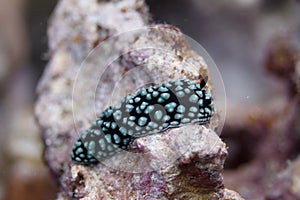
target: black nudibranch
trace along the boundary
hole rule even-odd
[[[85,130],[75,144],[73,149],[72,158],[75,162],[83,164],[95,164],[104,159],[112,156],[122,150],[128,150],[134,139],[148,135],[161,132],[170,127],[177,127],[186,124],[205,124],[209,122],[214,113],[214,106],[212,96],[204,87],[207,81],[207,77],[199,85],[188,79],[178,80],[174,80],[146,88],[142,88],[134,94],[130,94],[123,98],[119,103],[104,110],[96,120],[94,121],[89,129]]]

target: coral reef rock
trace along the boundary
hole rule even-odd
[[[165,25],[151,25],[152,28],[132,34],[119,34],[126,31],[147,26],[149,22],[148,9],[143,0],[104,1],[90,0],[62,0],[58,4],[49,25],[49,43],[51,59],[38,86],[38,98],[35,109],[36,118],[41,128],[45,147],[44,159],[60,185],[60,192],[57,199],[144,199],[243,199],[236,193],[224,188],[221,171],[227,154],[226,146],[214,131],[218,122],[218,114],[208,126],[190,125],[166,130],[162,133],[141,138],[134,141],[131,152],[123,152],[97,165],[79,165],[71,161],[71,153],[74,143],[79,138],[79,133],[89,127],[90,122],[110,103],[114,104],[127,94],[132,92],[146,82],[157,83],[165,80],[187,78],[198,82],[202,75],[209,75],[207,67],[202,57],[194,53],[189,47],[182,33],[176,27]],[[142,70],[134,70],[142,66]],[[208,82],[207,88],[212,88]],[[125,78],[120,81],[125,73]]]

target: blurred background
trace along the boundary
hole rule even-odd
[[[266,186],[276,181],[276,174],[287,166],[287,161],[296,159],[300,149],[299,136],[300,124],[298,106],[299,74],[295,76],[297,65],[299,70],[300,32],[300,3],[295,0],[243,0],[223,1],[213,0],[209,1],[189,0],[147,0],[154,22],[171,24],[177,26],[184,33],[199,42],[209,53],[219,68],[223,78],[227,95],[227,117],[224,129],[221,136],[228,145],[229,156],[225,164],[225,183],[227,188],[236,190],[248,199],[255,199],[259,196],[251,194],[250,190],[267,194],[272,187]],[[0,145],[0,199],[8,200],[25,199],[55,199],[56,185],[42,159],[43,151],[43,143],[34,118],[34,103],[36,99],[35,89],[48,60],[47,47],[47,22],[58,1],[52,0],[45,1],[31,0],[0,0]],[[270,161],[273,165],[266,165],[266,161]],[[290,109],[290,113],[281,112]]]

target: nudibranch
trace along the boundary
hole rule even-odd
[[[214,113],[214,103],[210,92],[205,87],[208,78],[204,78],[200,83],[196,83],[188,79],[178,80],[173,80],[156,85],[141,89],[134,94],[129,94],[120,101],[119,103],[104,110],[96,120],[92,123],[90,128],[84,131],[73,147],[72,159],[76,162],[82,164],[96,164],[102,160],[110,157],[123,150],[129,150],[132,143],[135,139],[144,136],[161,132],[171,127],[177,127],[186,124],[205,124],[209,122]]]

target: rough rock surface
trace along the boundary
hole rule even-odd
[[[225,145],[213,130],[218,122],[217,114],[209,126],[190,125],[166,131],[162,134],[153,135],[137,139],[133,145],[135,153],[139,153],[137,159],[131,154],[120,154],[117,163],[106,163],[93,166],[83,166],[72,163],[70,156],[73,145],[80,132],[89,127],[89,123],[106,107],[111,103],[115,103],[122,97],[146,83],[155,83],[170,79],[177,79],[185,77],[196,81],[200,81],[200,75],[209,75],[206,64],[200,56],[191,51],[181,32],[173,26],[155,25],[150,29],[121,35],[115,35],[120,33],[145,26],[149,23],[147,8],[143,0],[104,1],[90,0],[61,0],[58,5],[49,26],[49,43],[51,59],[38,87],[38,98],[35,111],[45,144],[45,160],[60,184],[60,192],[58,199],[173,199],[242,199],[239,195],[232,191],[224,189],[221,172],[227,152]],[[88,59],[83,60],[97,44],[101,45],[89,55]],[[116,36],[109,39],[112,34]]]
[[[154,135],[143,138],[137,139],[134,145],[138,146],[137,153],[145,153],[143,162],[128,161],[132,164],[133,170],[141,169],[145,170],[140,173],[125,172],[129,169],[122,165],[131,158],[126,156],[122,157],[118,167],[122,166],[121,170],[114,170],[112,166],[107,167],[108,163],[87,167],[76,165],[71,168],[72,177],[71,181],[73,197],[94,197],[97,199],[194,199],[202,199],[219,198],[223,197],[223,190],[222,177],[220,173],[225,158],[227,154],[225,144],[221,142],[217,135],[213,132],[203,127],[192,126],[169,130],[167,133]],[[154,170],[148,169],[150,166]]]

